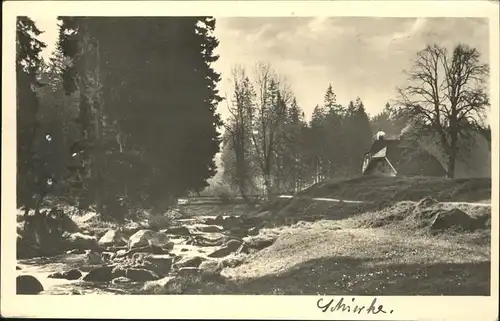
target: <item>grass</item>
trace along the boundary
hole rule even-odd
[[[395,177],[361,176],[345,180],[332,180],[316,184],[301,192],[291,199],[279,199],[273,200],[259,207],[258,212],[269,211],[273,214],[277,225],[285,224],[282,218],[295,218],[316,220],[320,218],[339,220],[348,218],[366,212],[378,210],[390,206],[396,202],[407,201],[418,201],[426,197],[432,197],[440,201],[469,202],[481,202],[491,199],[491,178],[451,179],[436,177]],[[316,201],[312,199],[316,197],[363,201],[368,204],[359,204]]]
[[[434,217],[438,213],[444,212],[452,209],[457,208],[474,218],[479,218],[485,220],[491,216],[491,207],[462,204],[437,203],[422,206],[421,202],[405,201],[401,201],[379,210],[365,212],[353,217],[348,218],[344,223],[352,227],[386,227],[391,229],[404,230],[409,230],[414,231],[420,229],[426,232]]]
[[[302,220],[306,217],[324,217],[325,219],[261,229],[257,238],[271,238],[276,239],[272,245],[256,253],[250,254],[238,266],[226,267],[220,277],[209,277],[198,275],[177,277],[163,285],[158,284],[136,293],[149,294],[299,294],[416,295],[490,295],[491,231],[485,228],[472,232],[454,231],[450,230],[437,234],[430,233],[427,227],[435,211],[457,207],[475,218],[491,215],[491,207],[429,203],[424,206],[417,201],[430,196],[440,201],[475,202],[491,199],[491,179],[461,179],[389,177],[370,177],[366,176],[348,180],[324,182],[313,186],[292,199],[277,199],[261,206],[257,212],[270,211],[277,218],[295,217]],[[243,205],[201,205],[184,206],[184,215],[191,217],[202,215],[246,215],[254,210]],[[311,197],[321,197],[371,201],[369,206],[312,201]],[[100,221],[97,216],[84,222],[86,229],[104,231],[117,225]],[[167,219],[146,216],[147,220],[158,225],[170,223]]]
[[[392,177],[370,176],[362,176],[345,180],[335,180],[323,182],[315,185],[301,192],[298,196],[340,198],[349,200],[372,201],[378,201],[384,199],[390,199],[394,201],[409,200],[417,201],[427,196],[431,196],[441,201],[447,201],[451,200],[460,201],[476,201],[491,198],[491,179],[487,178],[450,179],[438,177]]]
[[[486,240],[476,235],[459,235],[447,234],[438,237],[405,233],[379,229],[349,229],[337,230],[338,225],[326,221],[299,226],[275,229],[274,233],[279,235],[277,241],[269,247],[251,256],[240,266],[233,268],[226,268],[223,272],[224,277],[208,281],[195,277],[185,277],[176,280],[175,294],[284,294],[291,295],[307,294],[408,295],[489,295],[490,287],[490,250]],[[156,288],[156,293],[173,293],[173,287]]]

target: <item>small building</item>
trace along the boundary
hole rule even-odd
[[[442,177],[446,176],[446,172],[441,163],[430,153],[420,148],[413,148],[408,144],[404,144],[404,141],[400,139],[386,139],[383,132],[378,132],[376,137],[369,151],[364,156],[362,170],[363,175],[405,176],[433,176]]]

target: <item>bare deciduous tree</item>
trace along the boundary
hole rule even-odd
[[[272,194],[272,182],[273,160],[275,152],[277,140],[277,134],[279,127],[283,122],[287,111],[286,107],[293,95],[290,88],[284,80],[280,80],[269,64],[260,62],[256,66],[256,75],[255,84],[257,97],[253,112],[249,113],[253,129],[251,135],[259,166],[262,172],[265,186],[268,197]]]
[[[233,83],[234,88],[233,95],[233,99],[230,104],[226,96],[227,108],[231,115],[229,120],[224,125],[229,134],[235,156],[235,173],[233,178],[237,185],[241,196],[247,200],[247,186],[250,180],[249,173],[249,160],[247,156],[248,144],[250,137],[251,126],[249,113],[252,112],[252,107],[254,94],[252,86],[243,68],[237,66],[232,69]]]
[[[459,45],[455,47],[450,58],[446,49],[437,45],[432,45],[419,52],[414,62],[412,70],[407,73],[410,84],[406,88],[398,88],[399,96],[398,101],[411,118],[414,123],[419,125],[420,129],[437,134],[441,146],[447,157],[447,177],[454,177],[455,164],[459,150],[465,144],[459,144],[460,139],[466,139],[472,130],[478,131],[483,128],[486,109],[489,105],[489,101],[485,86],[489,70],[488,65],[480,62],[480,55],[478,51],[465,45]]]

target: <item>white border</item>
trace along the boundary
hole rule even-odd
[[[179,1],[175,2],[145,1],[25,1],[2,2],[3,27],[2,36],[3,45],[2,74],[2,165],[1,266],[1,316],[88,318],[199,318],[336,319],[435,320],[477,320],[494,321],[498,315],[498,194],[498,161],[499,51],[499,4],[492,1],[281,1]],[[393,314],[369,316],[343,313],[323,313],[315,307],[319,296],[112,296],[103,295],[67,296],[34,296],[24,297],[15,295],[15,214],[15,134],[16,130],[15,113],[15,16],[20,15],[40,15],[46,13],[51,16],[59,15],[102,16],[159,16],[192,15],[233,16],[371,16],[406,17],[489,17],[490,47],[492,121],[492,227],[492,297],[421,297],[417,296],[379,297],[379,302],[394,310]],[[356,301],[370,303],[372,297],[356,297]]]

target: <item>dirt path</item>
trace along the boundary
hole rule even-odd
[[[465,205],[474,206],[487,207],[491,207],[491,205],[490,200],[486,200],[482,202],[439,202],[443,204],[456,205]],[[364,204],[373,203],[371,202],[364,201],[350,200],[345,200],[330,198],[311,198],[312,200],[317,201],[336,202],[343,203]],[[293,195],[281,195],[278,197],[286,199],[290,199],[294,197]]]

